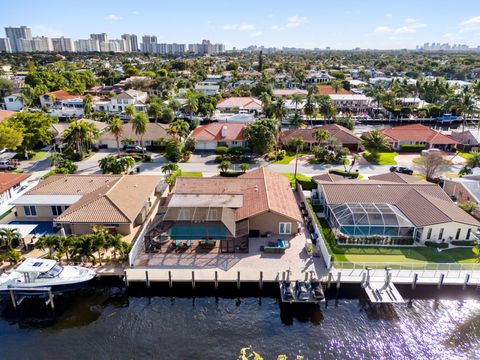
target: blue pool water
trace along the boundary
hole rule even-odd
[[[13,221],[8,224],[17,225],[37,225],[37,227],[29,233],[39,236],[51,234],[55,234],[56,232],[53,227],[53,223],[52,222],[44,221]]]
[[[171,238],[177,240],[192,240],[201,239],[205,237],[209,237],[215,240],[222,240],[226,238],[227,234],[226,228],[222,225],[187,225],[189,226],[181,225],[173,225],[168,231]]]

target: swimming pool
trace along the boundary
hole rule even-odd
[[[53,227],[53,222],[43,221],[13,221],[8,224],[17,225],[36,225],[36,228],[30,232],[30,234],[34,234],[38,236],[55,234],[56,232]]]
[[[214,240],[224,240],[227,236],[227,231],[224,225],[186,225],[174,224],[168,231],[170,238],[177,240],[199,240],[208,237]]]

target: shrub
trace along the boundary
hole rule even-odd
[[[450,242],[452,243],[450,244],[457,246],[475,246],[477,242],[474,240],[455,240]]]
[[[430,241],[426,241],[425,244],[427,247],[434,248],[443,249],[448,248],[449,244],[447,243],[439,243]]]
[[[338,175],[350,178],[358,178],[359,174],[358,172],[347,172],[342,170],[336,169],[332,169],[328,171],[330,172],[329,173]]]
[[[215,154],[220,155],[225,155],[227,154],[229,149],[227,148],[229,147],[223,146],[217,146],[217,148],[215,150]]]
[[[401,144],[400,147],[400,152],[414,152],[412,153],[420,152],[425,149],[425,145],[407,144]]]
[[[221,171],[220,174],[220,176],[225,177],[237,177],[243,174],[243,172],[231,171]]]
[[[177,162],[181,160],[182,156],[182,147],[181,143],[178,143],[174,140],[172,140],[167,143],[166,148],[166,158],[171,161],[173,162]]]
[[[152,159],[151,155],[147,154],[145,154],[143,160],[145,162],[151,162],[152,160]]]

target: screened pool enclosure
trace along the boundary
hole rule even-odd
[[[402,212],[395,205],[372,203],[368,204],[352,203],[334,204],[328,206],[328,217],[331,227],[335,229],[339,232],[347,236],[356,236],[354,237],[369,236],[404,237],[412,237],[414,232],[414,226]]]

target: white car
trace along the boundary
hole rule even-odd
[[[440,149],[434,148],[429,148],[431,149],[422,150],[421,153],[422,156],[425,156],[432,153],[437,154],[439,154],[440,155],[442,151]]]

